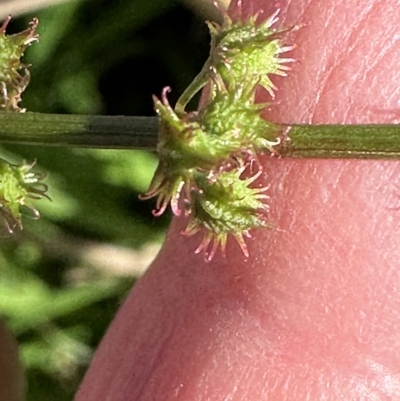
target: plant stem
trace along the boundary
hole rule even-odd
[[[370,124],[366,125],[295,125],[291,126],[287,133],[289,141],[283,141],[278,153],[284,157],[309,158],[339,158],[362,159],[400,159],[400,125],[392,124]]]
[[[210,62],[211,61],[207,60],[202,69],[189,85],[184,91],[179,98],[174,109],[177,115],[184,115],[185,111],[185,108],[194,95],[200,91],[208,82],[208,74],[210,70]]]
[[[68,146],[113,149],[137,149],[156,150],[158,137],[158,119],[153,117],[103,116],[77,115],[62,115],[35,113],[12,113],[0,112],[0,142],[40,145]],[[308,158],[343,158],[366,159],[400,159],[400,125],[392,124],[373,124],[369,125],[294,125],[290,126],[286,136],[291,140],[284,140],[277,150],[282,157]]]
[[[155,150],[157,145],[158,118],[154,117],[103,116],[81,115],[64,115],[33,113],[12,113],[0,112],[0,142],[7,143],[16,143],[36,145],[46,145],[117,149],[127,149],[131,148],[138,149]]]

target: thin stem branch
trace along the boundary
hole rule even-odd
[[[35,113],[10,113],[0,112],[0,142],[39,145],[85,147],[111,149],[135,149],[156,150],[158,137],[158,119],[153,117],[103,116],[77,115],[62,115]],[[400,159],[400,125],[392,124],[373,124],[369,125],[293,125],[289,127],[287,134],[288,140],[283,140],[277,150],[282,157],[307,158],[342,158],[365,159]]]

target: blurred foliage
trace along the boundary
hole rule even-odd
[[[155,155],[139,151],[111,151],[5,145],[0,148],[0,156],[12,162],[39,160],[36,170],[48,172],[49,195],[53,201],[42,200],[36,204],[42,216],[37,222],[24,218],[24,230],[12,236],[2,235],[0,243],[0,313],[20,343],[21,355],[27,373],[29,401],[58,401],[71,400],[94,351],[116,311],[146,261],[143,251],[155,243],[161,243],[169,220],[168,216],[156,219],[150,213],[155,204],[138,201],[138,195],[147,188],[156,165]],[[172,86],[171,102],[175,100],[201,67],[207,56],[209,39],[205,24],[174,0],[98,0],[67,2],[11,22],[8,29],[9,34],[24,29],[33,16],[39,17],[40,42],[28,49],[24,60],[31,64],[32,82],[24,94],[22,105],[30,111],[53,113],[66,113],[154,115],[150,95],[160,93],[164,85]],[[133,269],[117,269],[122,259]],[[92,259],[93,249],[101,256]]]

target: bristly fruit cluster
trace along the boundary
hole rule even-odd
[[[30,171],[35,163],[28,163],[24,162],[19,166],[15,166],[0,158],[0,216],[8,232],[12,233],[15,229],[22,228],[21,216],[24,211],[29,211],[29,214],[35,218],[39,217],[39,212],[30,204],[29,199],[40,199],[46,196],[47,186],[42,182],[44,175]],[[0,27],[0,112],[25,112],[18,105],[21,99],[21,95],[29,83],[30,77],[28,66],[21,61],[22,56],[29,45],[39,39],[36,30],[39,21],[33,18],[29,28],[19,33],[11,35],[6,35],[6,29],[11,17],[8,17]]]
[[[13,165],[0,158],[0,214],[9,233],[11,233],[16,229],[22,229],[22,224],[21,219],[23,210],[29,211],[31,216],[35,218],[39,218],[39,212],[30,203],[27,199],[40,199],[44,197],[49,198],[46,194],[47,189],[47,185],[42,182],[45,176],[31,171],[36,162],[29,164],[25,162],[19,166]]]
[[[20,61],[27,47],[34,42],[38,40],[38,35],[36,31],[38,21],[35,17],[30,24],[29,28],[19,33],[11,35],[6,35],[6,28],[11,19],[10,15],[5,21],[0,28],[0,110],[7,111],[12,111],[23,112],[24,110],[19,108],[18,103],[20,102],[22,93],[26,88],[30,81],[29,66]]]
[[[161,100],[154,97],[155,108],[160,120],[159,145],[158,144],[159,164],[149,189],[142,199],[158,197],[155,215],[162,214],[170,202],[173,214],[190,216],[190,221],[184,234],[190,235],[200,231],[204,231],[204,238],[195,253],[204,252],[206,259],[211,260],[220,246],[224,253],[228,235],[233,234],[247,257],[248,252],[244,239],[252,228],[269,227],[265,217],[267,210],[265,188],[252,188],[251,184],[262,174],[260,169],[252,178],[242,178],[247,166],[257,160],[256,153],[266,151],[274,154],[274,146],[278,144],[282,130],[278,125],[265,121],[260,115],[266,104],[256,104],[255,99],[256,88],[263,87],[273,96],[275,88],[270,78],[270,74],[285,75],[289,68],[286,64],[294,60],[287,58],[281,58],[281,54],[293,49],[282,44],[281,38],[284,31],[272,28],[277,20],[278,11],[262,23],[257,23],[258,15],[246,18],[242,16],[234,21],[224,12],[222,25],[208,22],[212,40],[210,55],[202,70],[181,96],[173,109],[167,99],[168,88],[164,89]],[[186,105],[203,86],[208,86],[208,97],[197,112],[185,112]]]

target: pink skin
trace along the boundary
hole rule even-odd
[[[151,268],[131,293],[105,336],[75,401],[226,400],[328,401],[345,400],[400,400],[400,163],[391,161],[292,160],[267,157],[262,160],[265,166],[265,180],[259,185],[269,185],[270,207],[269,217],[275,228],[253,233],[253,239],[247,240],[251,257],[246,259],[232,239],[228,242],[226,260],[218,254],[208,265],[195,251],[200,237],[187,238],[179,235],[185,224],[182,218],[175,219],[163,249]],[[279,90],[271,117],[282,122],[345,123],[363,123],[394,122],[398,114],[400,72],[399,9],[398,0],[348,0],[344,2],[299,0],[280,3],[282,26],[304,25],[290,34],[289,39],[298,46],[292,54],[297,60],[287,78],[273,78]],[[271,15],[275,7],[274,1],[254,1],[254,10],[265,9],[265,16]]]

